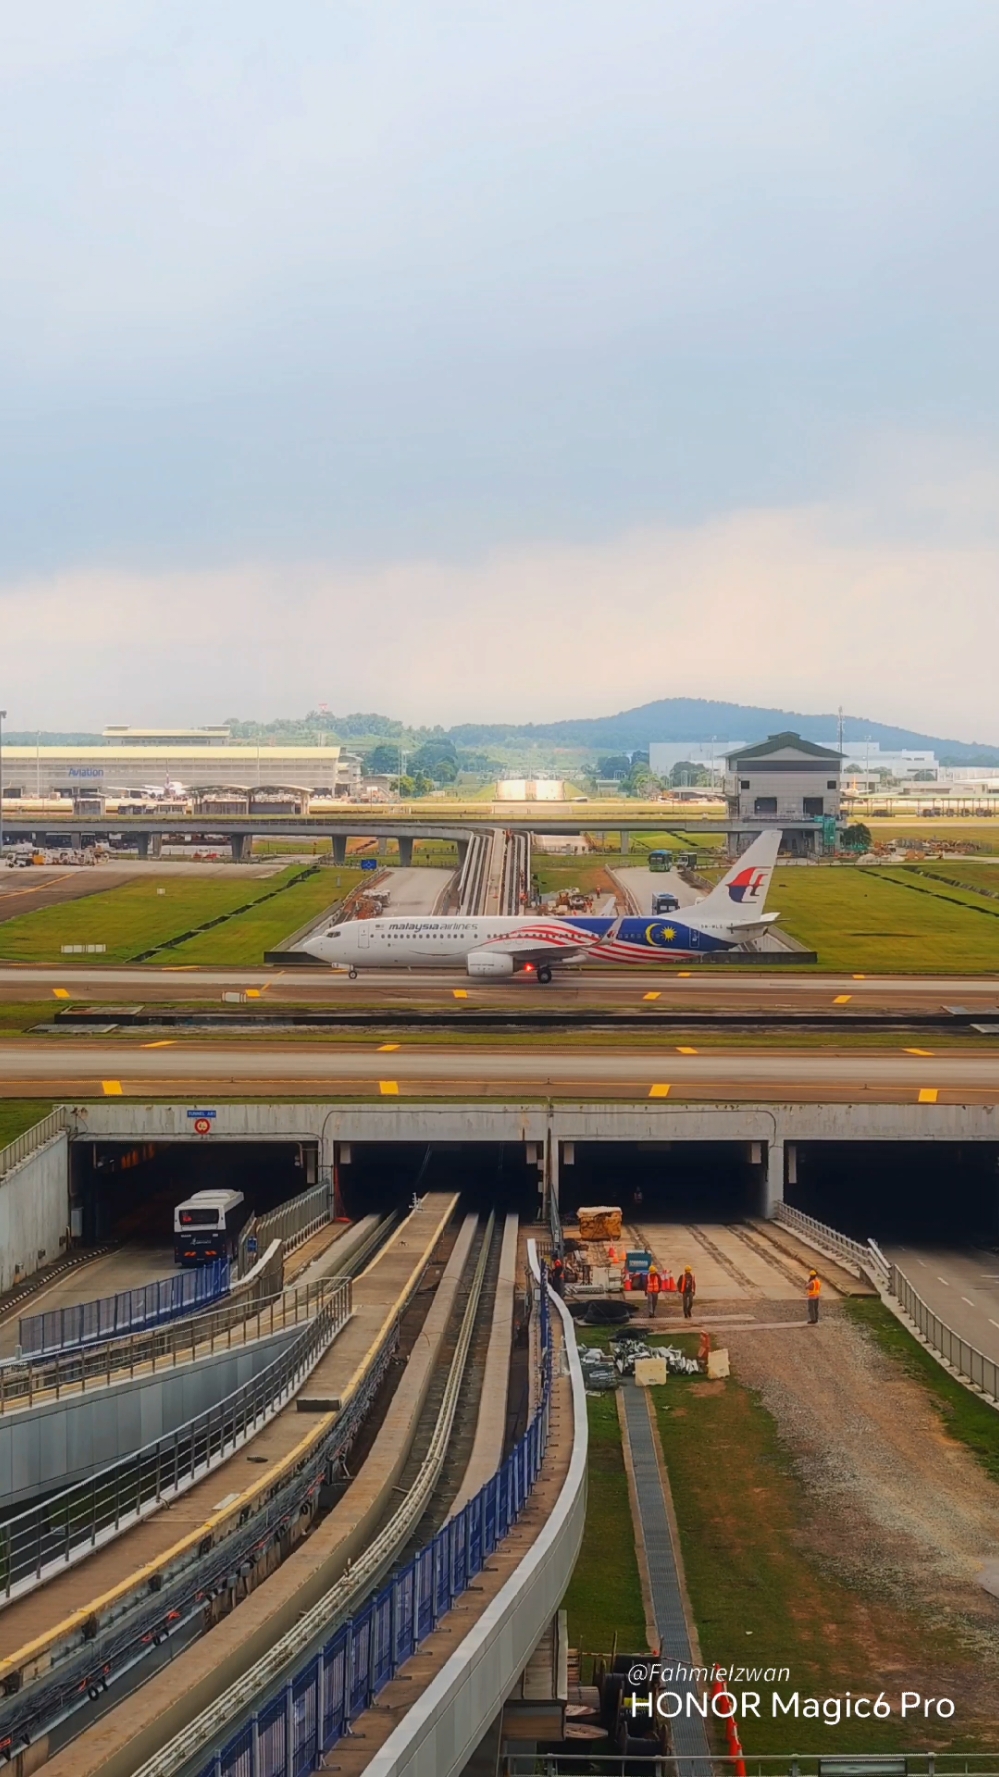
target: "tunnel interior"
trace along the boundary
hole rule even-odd
[[[513,1142],[435,1143],[398,1142],[340,1144],[336,1174],[343,1213],[353,1219],[407,1205],[415,1192],[460,1192],[464,1209],[517,1213],[524,1221],[535,1221],[540,1215],[543,1172],[539,1164],[544,1152],[540,1145]]]
[[[766,1150],[761,1143],[676,1141],[636,1143],[563,1143],[560,1167],[560,1205],[563,1221],[574,1216],[580,1205],[612,1205],[621,1207],[625,1221],[732,1221],[761,1213]]]
[[[241,1190],[253,1213],[262,1214],[308,1188],[317,1178],[317,1144],[313,1142],[230,1142],[226,1141],[158,1143],[105,1141],[71,1143],[70,1203],[74,1214],[74,1235],[88,1245],[115,1239],[154,1246],[172,1245],[174,1205],[197,1191],[209,1189]]]
[[[784,1189],[787,1203],[861,1241],[871,1237],[881,1242],[908,1239],[952,1243],[956,1240],[995,1244],[999,1239],[999,1142],[941,1143],[799,1143],[788,1158],[789,1181]]]

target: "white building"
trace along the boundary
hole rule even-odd
[[[649,753],[650,770],[658,777],[667,778],[678,763],[685,761],[702,767],[720,778],[725,772],[727,755],[747,743],[737,740],[713,740],[706,742],[654,742],[650,744]]]
[[[800,738],[795,732],[782,732],[754,745],[740,747],[729,754],[726,761],[725,793],[731,822],[730,845],[733,850],[743,848],[759,831],[778,826],[783,829],[785,850],[814,854],[835,844],[840,814],[840,752]]]
[[[147,795],[225,793],[248,796],[267,791],[289,791],[301,795],[350,797],[360,780],[360,762],[336,744],[305,746],[232,741],[228,727],[149,729],[112,726],[104,729],[101,744],[86,746],[4,745],[2,794],[5,801],[59,796],[72,799],[119,796],[137,792]]]

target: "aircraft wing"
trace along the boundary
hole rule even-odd
[[[481,951],[490,955],[509,956],[516,966],[530,963],[537,965],[574,961],[585,955],[589,947],[585,942],[563,944],[548,940],[514,936],[508,939],[490,941],[481,947]]]

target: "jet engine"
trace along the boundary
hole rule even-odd
[[[467,958],[467,971],[469,976],[481,978],[488,977],[496,978],[512,976],[516,970],[513,955],[482,948],[470,952]]]

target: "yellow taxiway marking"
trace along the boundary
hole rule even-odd
[[[866,974],[854,974],[852,978],[855,980],[866,980]]]
[[[924,1087],[919,1090],[918,1097],[918,1103],[935,1104],[938,1100],[938,1088]]]
[[[679,971],[677,978],[683,979],[692,977],[692,971]]]
[[[378,1046],[378,1052],[383,1053],[396,1052],[400,1047],[399,1043],[387,1043]]]
[[[845,1005],[851,1000],[853,996],[849,994],[840,994],[842,995],[835,996],[832,1003],[835,1005]]]
[[[468,994],[467,990],[459,989],[454,989],[452,990],[454,999],[468,999]]]
[[[651,991],[646,993],[642,996],[644,1001],[656,1001],[661,997],[661,993],[658,991]]]
[[[123,1090],[121,1082],[117,1080],[102,1080],[102,1088],[105,1096],[122,1096]]]
[[[670,1089],[670,1083],[655,1083],[651,1085],[648,1096],[651,1098],[663,1098],[669,1095]]]
[[[397,1081],[389,1080],[379,1080],[379,1089],[382,1096],[395,1096],[399,1095],[399,1087]]]
[[[53,988],[52,990],[53,996],[59,999],[69,999],[71,996],[69,990],[62,988]]]
[[[199,965],[165,965],[162,972],[191,972],[197,969]]]
[[[261,997],[261,989],[254,988],[250,987],[245,990],[246,999]]]
[[[141,1045],[142,1049],[159,1049],[175,1045],[175,1040],[171,1039],[159,1040]]]
[[[687,1046],[677,1046],[677,1053],[684,1055],[696,1055],[698,1052],[696,1048]]]
[[[904,1052],[908,1054],[923,1057],[931,1057],[933,1052],[920,1048],[912,1047],[907,1047]]]

